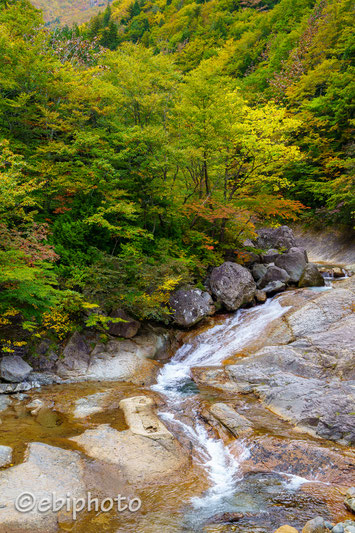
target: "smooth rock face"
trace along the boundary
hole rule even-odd
[[[355,318],[352,311],[355,304],[354,277],[341,282],[341,287],[319,293],[309,293],[304,300],[275,322],[266,338],[266,343],[270,344],[255,353],[221,369],[193,369],[193,376],[198,383],[210,385],[228,392],[254,393],[267,407],[280,416],[312,434],[344,444],[355,443],[354,411],[355,399],[354,383],[355,379],[354,356],[354,342]]]
[[[188,458],[177,441],[170,434],[163,437],[156,438],[135,434],[130,430],[118,431],[107,425],[100,425],[94,429],[85,431],[82,435],[70,439],[77,443],[84,449],[86,454],[95,459],[118,466],[124,478],[130,483],[136,483],[149,484],[157,482],[179,471],[187,465]]]
[[[18,512],[15,508],[15,502],[17,497],[26,491],[33,494],[38,502],[44,498],[50,498],[54,492],[57,499],[66,497],[68,492],[72,498],[85,497],[84,472],[83,463],[79,453],[65,450],[40,443],[31,443],[28,448],[27,457],[24,463],[0,472],[0,482],[1,530],[7,533],[51,533],[59,530],[56,513],[50,511],[46,512],[39,512],[37,507],[32,511],[24,513]]]
[[[117,340],[111,340],[105,344],[98,343],[91,349],[85,339],[79,339],[80,350],[75,347],[77,341],[70,341],[64,352],[64,358],[60,359],[57,366],[57,374],[62,378],[78,381],[107,380],[127,381],[139,384],[151,384],[158,369],[157,364],[149,359],[153,359],[163,343],[162,337],[151,332],[137,336],[133,339]]]
[[[276,281],[280,281],[285,284],[290,280],[290,276],[285,270],[274,265],[269,265],[265,274],[258,283],[258,287],[262,289],[272,282]]]
[[[257,231],[258,237],[256,241],[256,245],[258,248],[267,249],[273,248],[278,250],[281,249],[288,250],[292,247],[296,246],[296,242],[295,237],[292,230],[287,226],[281,226],[277,228],[263,228]]]
[[[288,273],[290,277],[289,281],[294,283],[298,283],[306,266],[307,262],[303,249],[292,248],[289,252],[281,255],[275,259],[275,265],[283,269]]]
[[[132,338],[137,334],[139,329],[141,325],[139,321],[135,320],[122,309],[117,309],[111,313],[110,317],[124,320],[124,322],[114,322],[110,323],[109,328],[109,334],[114,336],[126,338]]]
[[[238,264],[230,262],[225,262],[220,266],[213,269],[210,278],[210,284],[212,292],[216,299],[222,303],[230,311],[236,310],[242,306],[253,301],[256,289],[256,286],[252,276],[247,269]]]
[[[299,288],[305,287],[320,286],[324,286],[325,282],[323,277],[319,271],[316,265],[311,263],[308,263],[305,268],[302,274],[298,284]]]
[[[238,437],[242,435],[246,434],[250,432],[252,428],[252,424],[247,418],[240,414],[234,409],[230,405],[222,403],[216,403],[211,406],[209,410],[212,415],[228,429],[229,429],[234,436]]]
[[[5,356],[1,359],[0,364],[0,377],[4,380],[10,382],[19,383],[25,380],[29,375],[33,368],[25,362],[20,356],[12,355],[10,356]]]
[[[12,455],[12,448],[7,446],[0,445],[0,467],[6,466],[7,465],[11,463]]]
[[[176,324],[186,327],[192,326],[201,321],[204,317],[214,315],[215,309],[212,298],[208,292],[204,292],[197,288],[192,289],[179,289],[170,296],[170,306],[173,311],[173,319]]]
[[[321,517],[317,517],[307,522],[305,526],[302,531],[302,533],[326,533],[329,531],[327,527],[325,525],[324,519]]]

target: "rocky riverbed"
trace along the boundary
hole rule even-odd
[[[102,343],[94,333],[74,334],[65,347],[61,357],[43,344],[36,359],[25,361],[21,358],[3,361],[0,401],[0,531],[6,533],[68,531],[78,532],[224,532],[259,533],[316,532],[353,533],[355,469],[354,441],[355,395],[354,342],[355,276],[333,281],[331,285],[319,280],[319,268],[314,269],[288,229],[271,237],[267,232],[259,236],[268,252],[251,263],[248,270],[230,261],[211,272],[206,291],[189,287],[173,295],[175,324],[185,327],[201,322],[191,330],[167,330],[127,320],[125,327],[112,330],[109,343]],[[120,494],[129,499],[140,498],[142,505],[137,511],[80,511],[74,521],[72,510],[17,512],[14,501],[22,492],[34,493],[37,503],[55,491],[57,497],[88,498],[88,492],[101,501]],[[304,287],[309,271],[317,287]],[[288,238],[288,251],[278,252]],[[264,304],[258,290],[269,296]],[[337,273],[334,265],[321,268]]]

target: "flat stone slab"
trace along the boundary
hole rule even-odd
[[[141,435],[152,439],[173,438],[173,436],[166,427],[160,420],[154,412],[155,403],[152,399],[146,396],[137,396],[121,400],[119,404],[120,408],[123,410],[127,424],[132,432],[137,435]]]

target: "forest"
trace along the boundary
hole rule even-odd
[[[252,242],[257,227],[298,221],[310,225],[334,224],[352,228],[354,211],[354,62],[353,6],[351,0],[196,0],[141,0],[115,2],[88,22],[67,26],[44,25],[42,13],[25,0],[0,0],[0,341],[3,353],[50,335],[60,343],[73,331],[83,327],[98,328],[105,337],[108,312],[119,305],[140,320],[169,321],[168,295],[178,286],[189,284],[202,287],[209,268],[220,264],[231,252],[240,264],[253,249]]]

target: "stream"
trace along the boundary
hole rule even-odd
[[[283,523],[292,523],[299,527],[308,520],[320,514],[331,519],[345,518],[348,514],[344,511],[342,488],[330,482],[318,480],[317,464],[312,465],[312,475],[306,478],[286,469],[275,468],[263,471],[245,468],[256,442],[276,437],[288,442],[313,443],[316,439],[301,432],[269,411],[250,395],[237,400],[230,393],[196,387],[190,370],[197,367],[218,367],[245,354],[246,349],[266,337],[268,326],[290,309],[295,295],[309,299],[314,291],[331,290],[330,279],[325,288],[290,291],[267,300],[265,304],[228,315],[212,318],[211,323],[186,334],[182,345],[168,362],[161,367],[155,384],[150,387],[142,387],[126,383],[100,382],[45,386],[39,391],[30,391],[29,398],[40,398],[53,406],[45,420],[36,420],[27,413],[20,400],[2,416],[2,443],[14,447],[14,464],[23,462],[26,442],[37,441],[69,449],[77,449],[68,439],[100,424],[109,424],[120,432],[127,427],[117,403],[127,396],[146,394],[156,399],[158,406],[158,415],[192,458],[189,470],[181,473],[179,479],[143,488],[136,487],[134,493],[142,498],[143,504],[141,512],[118,516],[112,513],[82,516],[80,521],[70,526],[64,526],[59,530],[77,533],[111,532],[116,533],[184,533],[188,532],[219,533],[234,531],[242,533],[270,533]],[[216,401],[234,403],[239,413],[253,420],[253,434],[239,439],[232,438],[228,431],[217,432],[205,424],[201,411]],[[109,391],[114,399],[105,411],[80,420],[73,417],[73,407],[78,399],[102,391]],[[322,445],[342,455],[345,451],[342,446],[325,441]],[[88,460],[88,467],[95,470],[95,465]]]

